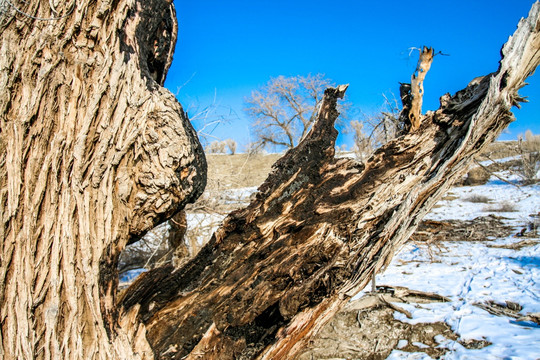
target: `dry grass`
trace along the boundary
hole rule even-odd
[[[208,189],[231,189],[258,186],[264,181],[271,170],[272,166],[283,154],[236,154],[232,155],[214,154],[207,154],[208,170]],[[490,145],[485,153],[491,159],[498,159],[512,156],[516,156],[520,154],[518,147],[517,141],[508,141],[506,142],[496,142]],[[481,156],[481,160],[486,160],[487,158]]]
[[[473,195],[465,199],[465,201],[473,203],[482,203],[486,204],[490,203],[491,199],[486,196],[480,195]]]
[[[208,189],[229,189],[258,186],[264,181],[271,170],[272,166],[283,154],[241,154],[229,155],[207,154],[208,170]]]
[[[518,147],[518,141],[498,141],[489,145],[485,152],[481,155],[479,160],[482,161],[492,159],[499,159],[516,156],[520,154]]]
[[[491,206],[486,207],[483,211],[490,212],[513,212],[517,211],[515,205],[511,203],[507,202],[503,202],[501,203],[495,204]]]

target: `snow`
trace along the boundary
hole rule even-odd
[[[432,359],[431,357],[424,353],[411,353],[405,352],[398,350],[394,350],[387,359],[388,360],[408,359],[411,360],[423,360]]]
[[[407,346],[408,344],[408,340],[400,339],[397,345],[398,350],[399,349],[401,349]]]
[[[257,187],[245,187],[247,188],[229,189],[224,191],[223,193],[223,197],[227,199],[229,199],[229,203],[235,203],[242,202],[246,204],[244,205],[248,205],[251,196],[257,191]]]
[[[446,195],[451,199],[441,200],[426,218],[434,220],[471,220],[477,217],[493,214],[510,218],[514,220],[509,223],[515,225],[522,224],[528,218],[530,214],[537,214],[540,210],[540,186],[536,185],[532,186],[514,186],[497,179],[493,179],[485,185],[481,186],[467,186],[454,188]],[[469,201],[476,196],[483,196],[489,198],[489,203],[476,203]],[[503,203],[513,207],[515,211],[509,212],[504,212],[498,211]]]
[[[472,242],[464,241],[444,242],[437,248],[411,243],[406,244],[384,273],[377,275],[376,280],[378,285],[403,286],[417,290],[436,293],[449,297],[452,302],[421,304],[398,304],[413,315],[411,320],[397,311],[393,316],[402,322],[421,323],[443,321],[450,325],[460,336],[460,340],[474,339],[488,341],[493,344],[480,349],[467,349],[457,341],[447,339],[440,335],[435,339],[443,346],[451,350],[442,359],[540,359],[540,326],[531,322],[519,322],[512,318],[493,315],[473,304],[492,300],[498,302],[512,301],[523,306],[521,314],[540,312],[540,244],[513,250],[491,246],[518,242],[522,239],[513,236],[482,242]],[[505,223],[515,227],[516,233],[532,220],[530,214],[538,214],[540,210],[540,186],[519,187],[493,179],[484,186],[454,188],[426,218],[436,220],[471,220],[477,217],[492,214],[505,217]],[[432,359],[424,353],[409,353],[395,349],[387,359]],[[489,204],[469,202],[472,196],[487,196],[490,200]],[[503,203],[514,210],[505,212],[496,211]]]

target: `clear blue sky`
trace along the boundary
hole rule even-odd
[[[427,45],[451,56],[437,56],[424,83],[425,92],[424,111],[438,109],[438,97],[447,92],[453,93],[464,87],[475,77],[487,74],[497,69],[501,47],[515,30],[520,18],[527,16],[533,0],[480,0],[372,1],[344,0],[332,2],[315,0],[277,0],[227,1],[219,0],[199,1],[175,0],[179,25],[179,33],[174,59],[165,84],[178,98],[190,116],[197,107],[202,108],[215,102],[224,114],[234,113],[229,124],[221,125],[213,133],[220,138],[233,138],[241,144],[249,142],[248,118],[242,112],[244,99],[253,90],[263,85],[272,77],[322,73],[337,83],[349,83],[348,99],[366,112],[373,112],[383,104],[382,94],[399,94],[399,82],[409,82],[418,57],[409,56],[409,48]],[[529,78],[530,85],[521,90],[521,94],[529,97],[530,102],[514,112],[518,119],[500,139],[513,139],[528,129],[540,134],[540,75]]]

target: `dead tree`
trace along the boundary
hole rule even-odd
[[[434,59],[434,52],[433,48],[424,46],[420,51],[419,58],[415,72],[411,75],[411,83],[400,83],[400,95],[403,107],[399,117],[400,120],[403,124],[403,130],[407,132],[410,131],[416,131],[420,126],[420,122],[422,118],[422,107],[424,90],[423,83]]]
[[[433,48],[423,47],[420,53],[417,69],[411,77],[411,108],[409,114],[409,118],[411,125],[411,131],[415,131],[419,128],[422,115],[421,111],[422,107],[424,90],[423,86],[423,82],[430,68],[433,61],[434,53]]]
[[[4,2],[11,5],[0,16],[0,150],[0,252],[0,357],[6,359],[26,358],[100,359],[230,359],[234,358],[291,359],[305,347],[311,337],[378,271],[387,265],[396,249],[406,240],[436,201],[465,171],[475,156],[514,119],[509,109],[524,100],[516,93],[540,61],[539,6],[538,2],[503,49],[499,71],[452,96],[442,96],[440,110],[421,117],[419,130],[399,137],[378,150],[365,164],[334,158],[336,104],[347,86],[327,90],[316,123],[301,144],[279,160],[253,202],[245,209],[234,212],[195,258],[176,270],[171,264],[150,271],[118,297],[116,270],[119,254],[125,245],[156,224],[170,217],[201,192],[206,179],[203,152],[187,119],[175,98],[161,87],[170,62],[176,30],[173,6],[161,1],[80,1],[58,6],[53,2]]]
[[[320,74],[314,75],[287,77],[281,76],[272,79],[264,86],[257,90],[253,91],[250,97],[246,99],[245,113],[251,118],[251,128],[255,141],[252,146],[256,148],[275,147],[289,149],[295,147],[307,134],[315,121],[324,90],[328,87],[334,86],[331,81]]]
[[[456,180],[460,179],[476,155],[497,137],[514,118],[510,109],[524,100],[516,93],[540,62],[539,3],[503,48],[499,70],[476,85],[470,86],[452,96],[443,95],[440,109],[418,118],[417,129],[394,140],[380,148],[365,164],[333,157],[336,134],[333,124],[337,117],[336,102],[345,92],[346,86],[327,90],[316,123],[304,140],[275,164],[273,172],[259,189],[257,196],[247,208],[232,213],[200,253],[182,268],[164,267],[144,275],[124,294],[121,303],[124,313],[135,312],[146,327],[148,339],[156,357],[164,359],[231,359],[237,358],[292,359],[307,346],[309,340],[353,295],[366,286],[372,274],[387,266],[395,251],[408,239],[424,216]]]

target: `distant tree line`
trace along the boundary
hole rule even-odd
[[[216,140],[207,145],[205,149],[206,153],[213,154],[224,154],[228,152],[229,154],[233,155],[236,153],[237,147],[237,142],[230,138],[220,141],[222,140]]]

